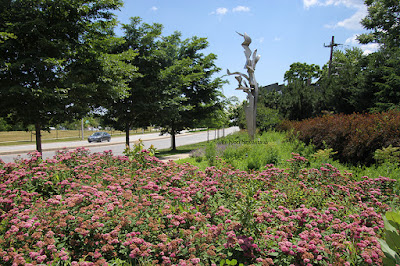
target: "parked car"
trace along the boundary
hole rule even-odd
[[[94,142],[99,142],[106,141],[110,142],[111,138],[110,134],[109,134],[106,132],[96,132],[87,138],[89,143]]]

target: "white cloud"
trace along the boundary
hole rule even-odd
[[[154,6],[152,7],[151,8],[152,11],[157,11],[159,9],[155,6]]]
[[[380,47],[379,44],[375,43],[369,43],[371,44],[362,45],[361,48],[363,51],[365,55],[366,55],[376,52],[379,48]]]
[[[276,37],[275,36],[274,41],[279,42],[277,41],[281,41],[281,38],[280,37]]]
[[[307,9],[315,5],[319,5],[320,4],[318,0],[303,0],[303,4],[306,9]]]
[[[238,6],[234,8],[231,10],[234,12],[249,12],[250,10],[250,8],[245,6]]]
[[[350,8],[356,7],[354,8],[359,8],[364,6],[364,1],[362,0],[326,0],[324,4],[322,4],[327,6],[332,5],[336,6],[340,5],[343,5]]]
[[[340,27],[351,30],[362,30],[363,28],[360,22],[367,14],[367,9],[364,5],[363,7],[360,7],[354,15],[349,18],[343,20],[338,22],[334,25],[325,25],[325,27],[330,28],[336,28]]]
[[[307,9],[313,6],[339,6],[341,5],[347,8],[355,9],[356,11],[352,16],[348,18],[338,22],[333,25],[325,25],[325,27],[330,28],[336,28],[340,27],[351,30],[361,30],[362,28],[360,23],[363,18],[367,15],[367,8],[364,4],[363,0],[303,0],[303,6]]]
[[[363,7],[359,8],[355,14],[349,18],[346,19],[337,23],[336,25],[337,27],[341,27],[352,30],[359,30],[363,29],[362,25],[360,23],[363,18],[367,15],[367,9],[364,5]]]
[[[226,15],[224,14],[228,13],[228,9],[224,7],[219,7],[221,8],[217,8],[215,12],[214,10],[211,14],[216,15]]]
[[[379,44],[375,43],[365,44],[360,44],[357,39],[357,35],[353,35],[353,36],[347,39],[346,38],[345,45],[360,47],[358,48],[362,49],[364,54],[367,55],[377,51],[379,48],[380,47]]]
[[[330,5],[336,6],[343,5],[349,8],[359,8],[364,6],[364,1],[362,0],[303,0],[303,5],[305,8],[309,8],[313,6],[332,6]]]

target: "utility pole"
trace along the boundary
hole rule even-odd
[[[330,53],[329,67],[328,72],[328,77],[332,76],[331,75],[331,68],[332,62],[333,52],[333,48],[339,45],[341,45],[334,42],[334,36],[332,36],[332,40],[330,44],[329,45],[325,45],[324,43],[324,47],[329,47],[331,48]]]

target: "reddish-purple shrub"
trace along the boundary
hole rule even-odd
[[[299,121],[286,121],[282,123],[281,128],[286,129],[293,129],[293,133],[301,140],[307,143],[312,143],[318,149],[322,149],[328,147],[338,152],[336,157],[343,162],[347,162],[355,164],[360,163],[367,165],[373,163],[373,155],[376,150],[391,145],[396,146],[400,146],[400,112],[396,111],[390,111],[390,112],[370,114],[359,114],[343,115],[345,114],[330,115]]]

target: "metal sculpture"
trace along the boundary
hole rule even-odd
[[[244,107],[248,132],[251,139],[253,139],[256,132],[256,112],[258,93],[258,85],[254,74],[256,65],[259,60],[261,56],[257,54],[257,48],[253,54],[249,47],[251,43],[251,39],[246,33],[242,34],[237,32],[240,36],[244,37],[244,41],[241,46],[245,49],[244,53],[246,57],[246,63],[244,67],[247,71],[247,75],[239,72],[235,72],[231,73],[228,68],[227,73],[229,75],[236,75],[235,77],[239,85],[237,90],[242,90],[247,93],[247,105]]]

